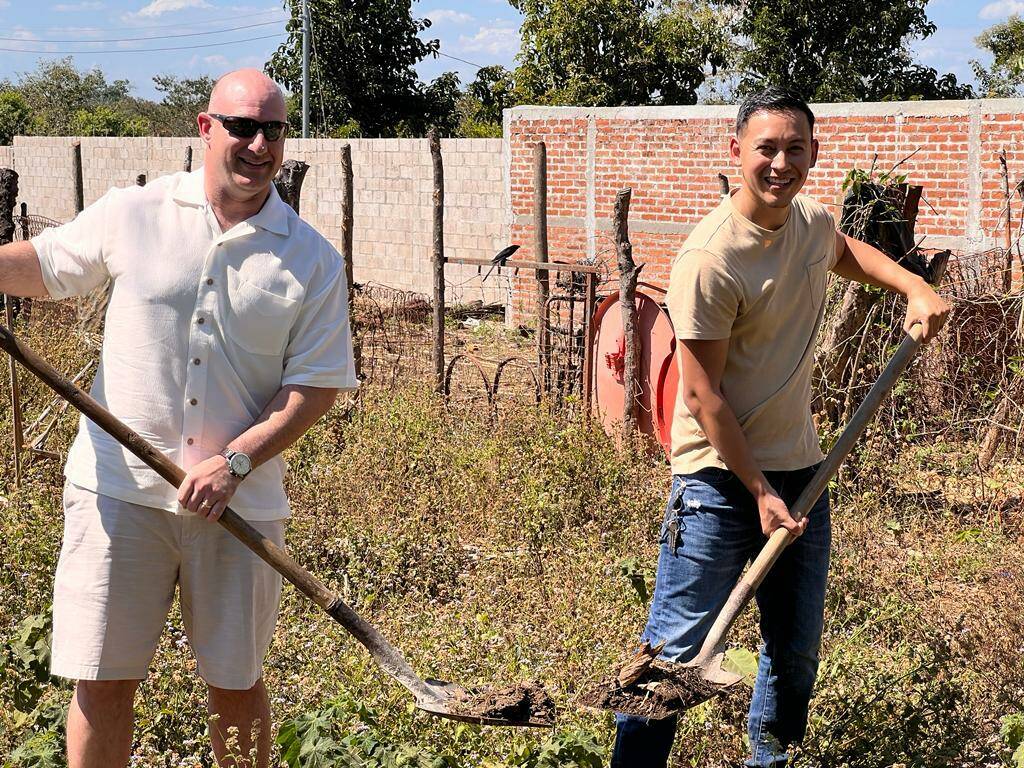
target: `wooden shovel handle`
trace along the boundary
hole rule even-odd
[[[285,551],[263,535],[231,509],[226,507],[218,522],[320,607],[355,637],[368,650],[380,667],[419,698],[433,699],[437,695],[413,670],[400,653],[381,634],[319,580],[294,561]],[[60,396],[94,422],[176,488],[180,486],[185,476],[184,471],[123,423],[88,394],[67,379],[33,351],[21,342],[6,328],[0,325],[0,346]]]
[[[918,350],[921,346],[923,329],[916,324],[904,339],[836,442],[790,510],[791,515],[797,522],[806,517],[877,412],[883,399],[887,396]],[[795,538],[786,528],[779,528],[770,536],[768,541],[734,588],[715,621],[702,647],[701,656],[715,648],[721,643],[736,619],[750,600],[783,551]]]

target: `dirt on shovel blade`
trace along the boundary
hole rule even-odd
[[[450,702],[449,707],[452,712],[469,717],[476,717],[508,720],[512,722],[530,722],[540,724],[554,724],[554,703],[545,689],[539,683],[529,682],[520,684],[507,688],[486,688],[466,691],[459,697]]]
[[[602,681],[583,695],[579,702],[583,706],[614,711],[658,720],[691,708],[719,694],[723,689],[702,679],[698,670],[673,663],[656,660],[637,680],[626,686],[620,686],[615,676]]]

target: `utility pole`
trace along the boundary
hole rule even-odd
[[[310,50],[310,21],[308,0],[302,0],[302,28],[303,32],[302,47],[302,138],[309,138],[309,72]]]

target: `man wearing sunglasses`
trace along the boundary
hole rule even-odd
[[[64,541],[55,579],[52,673],[78,681],[67,719],[68,768],[108,768],[127,765],[131,752],[134,695],[154,655],[176,587],[188,639],[209,692],[212,743],[219,762],[234,765],[224,746],[229,727],[238,727],[238,755],[257,748],[259,766],[268,766],[271,730],[269,700],[262,679],[262,660],[274,634],[282,578],[215,523],[227,505],[280,546],[289,508],[282,484],[285,467],[279,455],[331,407],[339,390],[355,388],[344,269],[336,250],[279,198],[272,182],[283,161],[286,109],[280,89],[258,70],[240,70],[221,77],[197,123],[206,151],[202,169],[160,177],[146,186],[111,190],[72,221],[32,240],[0,247],[0,293],[62,298],[86,293],[112,279],[102,355],[92,395],[187,471],[185,482],[175,490],[95,426],[83,420],[66,466]]]

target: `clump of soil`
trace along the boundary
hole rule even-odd
[[[602,681],[583,695],[580,700],[582,706],[607,710],[656,720],[665,718],[693,707],[711,698],[725,690],[723,686],[717,686],[702,679],[697,669],[684,667],[680,664],[655,660],[637,679],[625,686],[619,684],[617,674]]]
[[[547,691],[537,682],[519,683],[510,688],[486,688],[475,690],[466,690],[449,703],[449,708],[452,713],[468,717],[503,720],[513,723],[540,725],[554,725],[555,705]]]

